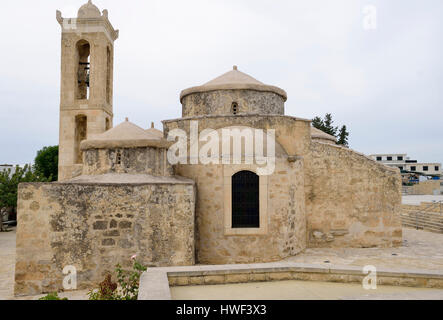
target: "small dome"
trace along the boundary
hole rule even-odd
[[[193,93],[204,92],[219,90],[227,90],[238,89],[253,90],[267,92],[272,92],[277,94],[283,97],[284,101],[288,100],[287,99],[287,95],[285,91],[277,87],[264,84],[263,83],[244,73],[237,70],[239,69],[235,65],[232,70],[202,85],[203,86],[192,87],[181,92],[180,99],[181,101],[186,96]]]
[[[82,141],[81,146],[81,150],[94,149],[119,148],[155,147],[166,148],[170,144],[166,139],[150,132],[148,132],[140,127],[126,120],[126,121],[107,131],[90,139]]]
[[[323,131],[311,126],[311,138],[314,140],[328,140],[332,142],[336,143],[336,138],[333,136],[324,132]]]
[[[78,18],[87,18],[85,19],[92,18],[97,18],[101,17],[101,13],[97,6],[94,5],[91,0],[89,0],[87,4],[82,5],[78,11]]]
[[[159,138],[160,139],[164,137],[163,131],[160,130],[155,128],[154,123],[152,123],[150,128],[146,130],[144,130],[148,133],[153,135],[154,136]]]

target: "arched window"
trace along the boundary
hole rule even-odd
[[[259,209],[259,176],[253,172],[249,171],[240,171],[232,176],[232,228],[260,228]]]
[[[233,102],[231,106],[231,110],[232,114],[236,115],[238,112],[238,104],[235,102]]]
[[[79,164],[82,163],[82,153],[80,149],[80,143],[87,138],[87,117],[84,115],[79,115],[75,117],[75,141],[74,146],[75,150],[74,151],[75,163]]]
[[[90,87],[90,44],[85,40],[80,40],[77,44],[77,59],[78,63],[77,76],[77,86],[76,95],[77,99],[89,99]]]

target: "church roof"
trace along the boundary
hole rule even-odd
[[[125,148],[146,147],[150,146],[153,147],[168,147],[170,143],[166,140],[156,134],[149,132],[138,126],[130,122],[126,118],[126,121],[111,129],[90,139],[81,142],[81,150],[94,149],[114,148],[119,147]]]
[[[182,91],[180,97],[180,102],[186,96],[193,93],[214,91],[217,90],[225,90],[246,89],[267,92],[273,92],[283,97],[286,102],[287,98],[287,95],[285,91],[277,87],[273,86],[267,85],[244,73],[238,70],[237,66],[234,66],[232,70],[200,86],[193,87],[186,89]]]
[[[154,125],[154,123],[152,123],[150,128],[144,131],[146,131],[146,132],[159,138],[163,138],[164,134],[162,133],[164,132],[160,130],[155,128]]]
[[[324,132],[323,131],[311,126],[311,138],[316,139],[321,139],[330,140],[336,142],[336,138],[335,137]]]
[[[94,5],[91,0],[89,0],[88,3],[87,3],[80,7],[80,8],[78,11],[78,18],[88,19],[91,18],[97,18],[101,17],[101,13],[97,6]]]

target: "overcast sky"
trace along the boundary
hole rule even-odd
[[[443,0],[333,0],[274,1],[254,0],[178,0],[174,1],[110,0],[94,0],[99,9],[108,9],[110,21],[121,34],[115,45],[114,102],[114,126],[129,117],[130,121],[147,128],[152,120],[161,128],[161,120],[181,117],[180,90],[202,84],[230,70],[234,64],[242,71],[267,84],[279,86],[287,92],[286,114],[311,119],[331,112],[337,125],[346,124],[350,132],[350,147],[364,153],[408,153],[411,158],[429,162],[443,162],[443,43]],[[58,144],[60,70],[60,27],[55,18],[56,9],[61,10],[63,17],[76,17],[78,8],[87,0],[1,1],[0,24],[2,39],[0,54],[0,163],[21,164],[33,161],[36,152],[44,146]],[[377,29],[368,31],[363,27],[364,7],[374,4],[377,10]]]

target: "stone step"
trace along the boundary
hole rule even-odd
[[[421,217],[404,216],[402,215],[401,217],[402,221],[406,222],[415,223],[419,223],[431,225],[437,227],[443,227],[443,221],[438,221],[420,218]]]

